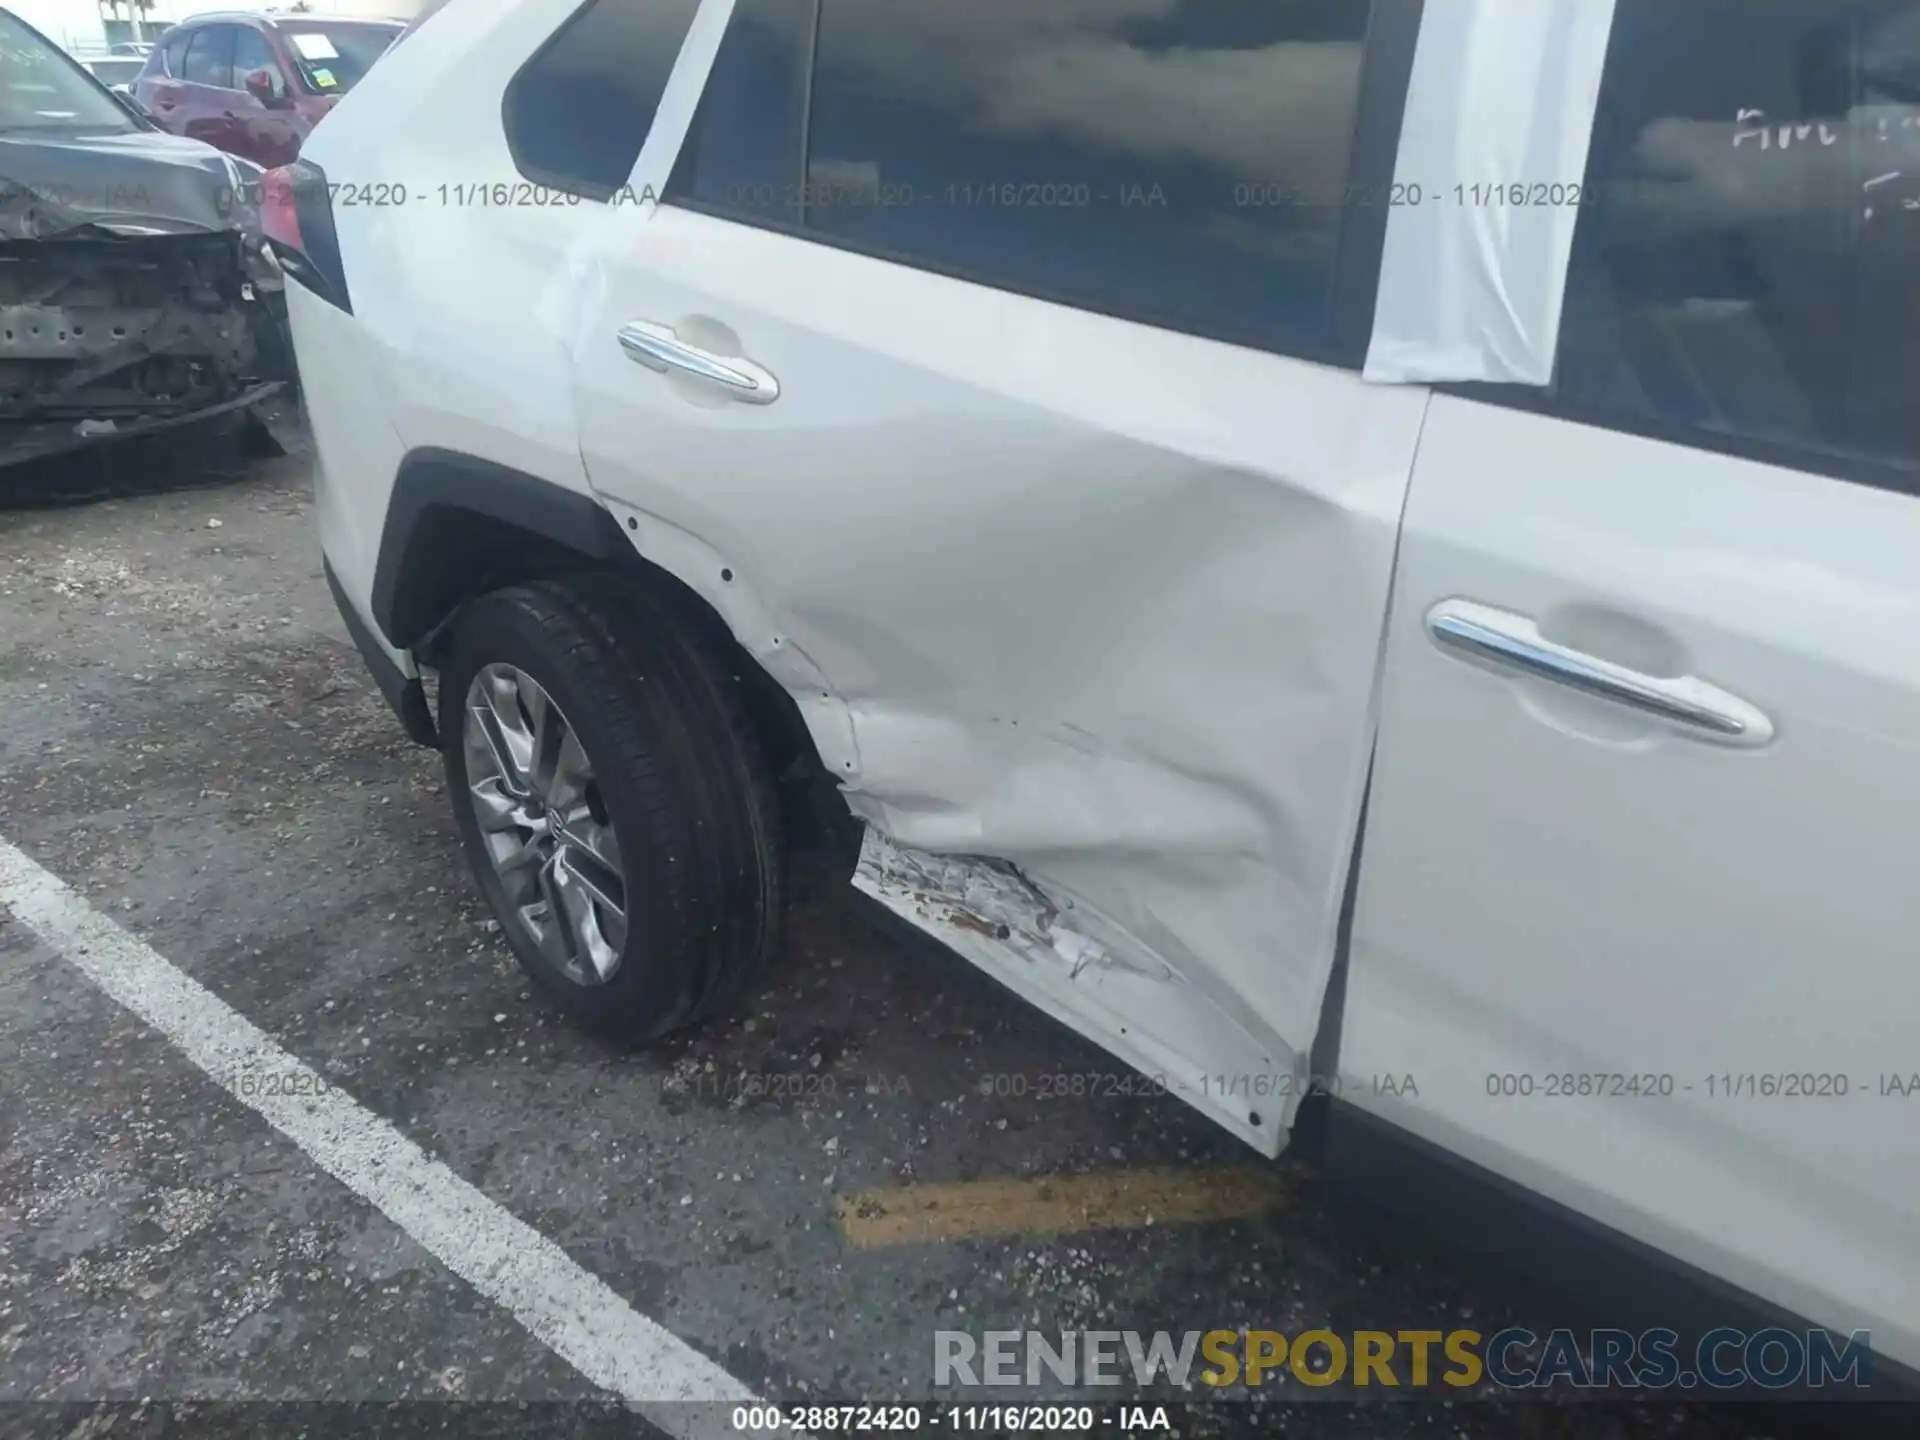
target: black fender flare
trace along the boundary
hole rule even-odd
[[[447,595],[463,599],[484,586],[485,574],[458,575],[458,558],[434,543],[454,525],[474,516],[544,540],[559,549],[593,561],[627,567],[637,558],[613,517],[588,494],[458,451],[427,447],[410,450],[401,462],[388,503],[370,594],[371,618],[394,649],[410,650],[444,621],[450,610]]]

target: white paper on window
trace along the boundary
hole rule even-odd
[[[297,33],[291,35],[292,43],[302,56],[311,61],[333,60],[339,58],[339,52],[326,34],[314,32]]]
[[[1613,20],[1614,0],[1425,0],[1395,176],[1397,195],[1420,202],[1396,204],[1388,220],[1375,319],[1364,375],[1381,382],[1483,381],[1543,385],[1550,379],[1599,86]]]

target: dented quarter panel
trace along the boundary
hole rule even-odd
[[[1212,1014],[1282,1071],[1300,1069],[1317,1025],[1373,733],[1375,676],[1399,518],[1426,396],[1421,389],[1371,387],[1343,372],[1060,307],[675,209],[615,208],[589,253],[577,253],[587,292],[574,341],[583,455],[594,487],[625,513],[644,554],[656,529],[698,539],[686,578],[706,595],[741,586],[755,597],[750,611],[717,603],[750,651],[765,655],[772,630],[798,649],[821,678],[809,723],[843,712],[853,739],[840,773],[852,807],[904,850],[1003,860],[1137,973],[1162,976],[1162,994]],[[783,389],[774,405],[741,406],[631,363],[615,339],[620,324],[644,318],[769,368]]]
[[[654,514],[641,512],[616,500],[604,500],[645,559],[683,581],[719,614],[742,645],[795,700],[824,766],[843,779],[860,770],[851,716],[845,704],[831,690],[824,674],[800,646],[785,634],[749,583],[703,541]]]

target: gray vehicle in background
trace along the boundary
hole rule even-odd
[[[197,141],[161,133],[85,68],[12,13],[0,8],[0,468],[0,497],[15,487],[12,466],[225,415],[252,415],[275,435],[287,434],[293,375],[278,265],[258,235],[258,170]]]
[[[107,56],[86,58],[83,62],[86,69],[105,86],[119,94],[131,94],[131,84],[147,63],[143,55],[115,54]]]

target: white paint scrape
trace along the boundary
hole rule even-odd
[[[242,1076],[319,1077],[231,1007],[106,917],[18,849],[0,839],[0,904],[123,1006],[160,1032],[241,1103],[260,1114],[324,1169],[388,1216],[409,1236],[596,1384],[618,1394],[654,1423],[676,1435],[721,1433],[727,1427],[719,1406],[755,1399],[743,1383],[631,1307],[609,1286],[574,1262],[561,1248],[501,1207],[331,1083],[309,1086],[321,1094],[241,1093]]]

